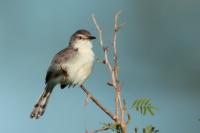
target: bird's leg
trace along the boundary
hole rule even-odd
[[[64,76],[64,80],[66,80],[68,76],[68,74],[66,70],[65,71],[62,65],[60,65],[62,72]]]

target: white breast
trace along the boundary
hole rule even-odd
[[[77,46],[78,50],[77,54],[74,58],[74,59],[69,62],[66,63],[66,67],[68,74],[69,77],[67,79],[69,80],[66,82],[71,82],[73,84],[81,84],[87,79],[90,74],[92,70],[94,58],[94,54],[92,49],[91,44],[90,42],[86,42],[89,44],[82,44],[78,43],[79,45]]]

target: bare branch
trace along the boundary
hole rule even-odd
[[[89,96],[90,99],[104,112],[112,119],[115,121],[116,121],[116,117],[102,105],[89,91],[82,85],[79,87],[85,92],[87,96]]]
[[[80,87],[86,94],[88,98],[89,100],[89,98],[104,112],[116,123],[120,126],[120,128],[122,131],[122,133],[127,133],[127,124],[125,120],[124,116],[126,112],[126,106],[125,101],[123,104],[121,97],[121,88],[118,76],[119,71],[118,62],[117,40],[117,33],[121,27],[123,27],[125,24],[126,23],[118,24],[118,19],[122,12],[123,11],[120,11],[116,13],[115,16],[114,20],[115,20],[114,26],[114,30],[113,43],[112,41],[114,54],[113,56],[113,60],[114,64],[111,64],[108,57],[108,48],[105,47],[103,41],[103,39],[102,30],[98,24],[94,14],[92,15],[92,19],[97,30],[99,34],[99,43],[101,48],[104,53],[104,59],[102,60],[97,60],[101,63],[105,64],[110,72],[112,80],[106,83],[109,85],[114,87],[115,92],[115,115],[107,110],[103,105],[99,103],[95,97],[82,85]],[[107,130],[110,128],[108,127],[104,127],[100,129],[94,131],[94,133]],[[87,101],[88,103],[88,100]]]
[[[97,22],[96,17],[95,19],[95,15],[92,15],[92,19],[95,25],[98,32],[99,32],[100,40],[100,45],[104,53],[105,63],[107,66],[111,74],[113,87],[116,89],[117,87],[114,69],[113,69],[111,64],[108,58],[108,48],[105,48],[103,42],[102,31],[100,27]],[[116,96],[115,100],[115,104],[116,108],[115,106],[116,111],[114,112],[116,112],[116,116],[118,120],[118,99]]]

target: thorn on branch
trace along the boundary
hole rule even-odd
[[[123,108],[125,112],[126,110],[126,102],[124,98],[123,100]]]
[[[108,52],[109,48],[107,47],[103,47],[104,52],[108,51],[106,52]]]
[[[121,23],[123,24],[118,25],[114,28],[114,32],[117,32],[127,24],[125,23]]]
[[[88,104],[91,97],[91,94],[88,94],[86,99],[84,101],[84,106],[85,108]]]
[[[112,81],[108,81],[107,84],[107,85],[112,86],[113,86],[113,82]]]
[[[101,62],[104,64],[106,64],[106,61],[104,60]]]
[[[107,82],[107,85],[112,86],[114,86],[112,80],[111,80]],[[119,81],[118,80],[115,82],[119,84]]]
[[[119,28],[118,25],[114,30],[114,32],[118,32]]]
[[[105,58],[104,60],[100,59],[97,57],[96,59],[97,63],[107,64],[106,63]]]

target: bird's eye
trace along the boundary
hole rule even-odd
[[[80,36],[77,38],[80,40],[83,38]]]

